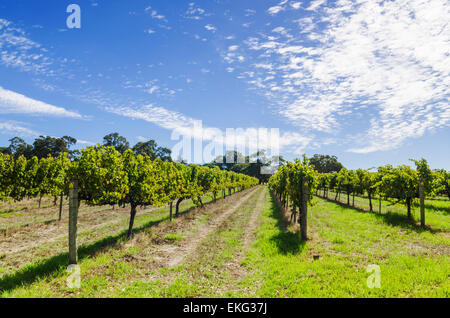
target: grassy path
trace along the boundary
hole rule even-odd
[[[410,224],[402,224],[372,213],[363,212],[320,199],[316,203],[310,210],[309,234],[312,238],[307,242],[301,242],[299,236],[285,220],[272,198],[268,200],[264,212],[262,224],[258,232],[258,239],[248,255],[246,262],[252,275],[242,282],[242,292],[235,294],[239,296],[274,297],[450,297],[450,240],[447,233],[435,233],[418,229]],[[381,289],[367,287],[367,279],[372,274],[367,272],[367,267],[370,263],[380,267]],[[245,293],[245,289],[258,284],[257,292],[250,294]],[[314,261],[314,256],[320,257]]]
[[[450,200],[425,200],[426,224],[430,229],[437,231],[445,231],[450,232],[450,222],[448,221],[450,214]],[[407,212],[405,204],[392,204],[395,202],[382,199],[381,202],[381,214],[388,214],[395,215],[403,222],[407,222],[406,217]],[[354,202],[354,206],[362,210],[369,211],[369,201],[367,197],[355,196]],[[420,211],[418,203],[417,201],[412,207],[412,213],[415,223],[420,223]],[[379,197],[372,199],[373,211],[379,213]],[[339,198],[335,202],[346,204],[347,202],[347,196],[345,193],[341,193]],[[328,193],[328,199],[334,201],[337,193],[330,191]],[[350,205],[353,205],[353,197],[350,195]],[[323,191],[319,191],[318,193],[321,198],[323,198]]]

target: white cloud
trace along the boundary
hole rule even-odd
[[[55,106],[30,98],[18,93],[0,87],[0,113],[17,113],[35,115],[46,115],[60,117],[66,117],[80,119],[83,117],[81,115],[75,112],[67,110],[64,108]]]
[[[274,67],[273,66],[272,64],[258,63],[253,65],[257,68],[260,68],[268,70],[270,70]]]
[[[245,41],[248,51],[241,47],[240,53],[252,62],[246,64],[247,72],[243,71],[244,77],[279,107],[279,113],[305,131],[317,131],[337,135],[344,129],[357,129],[362,136],[349,151],[363,153],[400,147],[409,138],[415,138],[450,124],[450,109],[448,101],[450,94],[450,25],[448,21],[450,3],[445,0],[405,0],[382,2],[363,0],[359,1],[341,0],[325,8],[326,1],[312,1],[308,8],[311,12],[309,16],[296,21],[301,34],[285,41],[260,34]],[[260,67],[269,60],[273,65],[273,69]],[[285,27],[276,27],[272,32],[285,32]]]
[[[216,33],[217,28],[210,24],[206,25],[205,24],[205,29],[214,33],[215,31]]]
[[[246,9],[245,12],[246,12],[245,16],[247,17],[249,16],[253,16],[256,12],[256,10],[250,9]]]
[[[90,146],[97,144],[93,142],[80,139],[77,139],[77,144],[80,144]]]
[[[152,86],[149,88],[147,90],[148,93],[152,94],[158,90],[159,90],[160,87],[156,85],[154,86]]]
[[[168,110],[167,109],[150,104],[137,109],[134,109],[130,107],[107,107],[104,109],[115,114],[135,119],[139,119],[147,121],[155,124],[163,128],[171,130],[181,127],[190,127],[193,123],[193,119],[176,112]]]
[[[310,5],[306,10],[308,10],[313,11],[317,9],[321,6],[325,4],[326,4],[327,0],[314,0],[316,1],[312,1]]]
[[[137,136],[136,139],[140,142],[145,142],[149,140],[149,139],[142,136]]]
[[[240,47],[237,45],[231,45],[233,46],[229,46],[228,49],[230,51],[235,51]]]
[[[21,126],[19,123],[12,121],[8,121],[6,122],[0,122],[0,134],[8,135],[12,135],[22,137],[36,137],[40,135],[40,133],[26,127]]]
[[[150,12],[151,17],[155,19],[165,20],[165,16],[160,14],[155,10],[154,11],[150,5],[149,7],[145,8],[145,9],[146,12]]]
[[[295,2],[290,4],[293,9],[297,10],[301,8],[301,2]]]
[[[45,54],[47,51],[39,43],[35,42],[28,38],[24,30],[14,25],[10,21],[0,18],[0,65],[16,68],[22,71],[30,71],[48,75],[52,75],[53,71],[48,67],[54,62]]]
[[[270,7],[267,11],[269,14],[274,15],[275,15],[280,12],[286,10],[286,5],[288,1],[289,0],[282,0],[278,5]]]
[[[191,2],[193,3],[189,3],[189,5],[188,9],[185,13],[185,18],[196,20],[200,20],[204,18],[205,16],[209,16],[211,15],[205,12],[207,11],[195,5],[195,3]]]
[[[282,11],[285,9],[281,6],[277,5],[277,6],[270,7],[268,10],[268,13],[272,15],[274,15],[280,12],[281,11]]]

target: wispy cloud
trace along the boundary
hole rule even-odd
[[[326,4],[327,0],[315,0],[313,1],[312,1],[310,5],[306,10],[310,10],[312,11],[316,10],[321,6],[325,4]]]
[[[278,5],[276,6],[271,7],[268,9],[268,13],[272,15],[274,15],[284,10],[284,7]]]
[[[0,113],[6,114],[7,113],[13,113],[35,115],[46,115],[60,117],[66,117],[78,119],[82,119],[82,116],[76,112],[68,110],[64,108],[51,105],[44,102],[40,101],[30,98],[18,93],[0,87]]]
[[[203,18],[212,15],[209,13],[205,13],[207,12],[203,9],[199,7],[193,2],[190,2],[187,10],[185,13],[184,17],[188,19],[198,20],[202,20]]]
[[[290,2],[290,6],[294,9],[297,10],[301,8],[301,4],[303,3],[299,2],[292,2],[291,4]]]
[[[15,26],[12,22],[0,18],[0,65],[2,65],[19,69],[23,71],[32,71],[36,73],[45,73],[51,76],[52,72],[49,68],[52,62],[45,54],[46,51],[39,43],[35,42],[28,38],[24,30]]]
[[[275,15],[280,12],[286,10],[286,5],[288,2],[288,0],[283,0],[278,4],[269,8],[267,11],[270,15]]]
[[[208,25],[205,25],[205,29],[214,33],[215,32],[217,31],[217,28],[210,24],[206,24]]]
[[[450,4],[444,0],[405,0],[390,2],[340,0],[334,3],[319,0],[311,2],[307,9],[308,15],[294,21],[299,29],[289,33],[283,25],[272,29],[273,34],[253,36],[247,39],[239,52],[252,63],[236,64],[236,69],[241,69],[241,76],[274,103],[278,105],[279,113],[304,131],[316,131],[336,135],[345,127],[355,129],[353,123],[357,123],[362,137],[349,151],[361,153],[393,149],[401,146],[406,139],[419,137],[430,131],[450,125],[449,91],[450,83],[450,26],[448,19]],[[282,1],[275,7],[269,8],[269,13],[279,13],[288,4]],[[237,62],[228,54],[223,54],[224,59],[230,64]],[[273,67],[261,67],[267,64]]]
[[[40,135],[40,133],[26,127],[23,127],[20,123],[13,121],[8,121],[4,122],[0,122],[0,134],[7,135],[23,137],[36,137]]]
[[[166,22],[167,22],[167,20],[164,15],[160,14],[150,6],[147,6],[144,11],[147,13],[149,13],[152,18],[155,19],[162,20]]]

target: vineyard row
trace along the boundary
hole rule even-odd
[[[376,172],[362,169],[350,170],[343,168],[338,172],[330,173],[320,173],[314,170],[306,157],[302,160],[296,159],[292,162],[288,162],[277,171],[269,180],[269,187],[276,196],[282,206],[286,208],[291,202],[291,210],[295,221],[297,213],[300,213],[299,221],[302,233],[302,238],[306,240],[307,216],[307,206],[312,203],[313,195],[321,189],[324,197],[328,197],[328,191],[334,191],[337,199],[341,192],[347,195],[347,204],[350,205],[350,195],[367,195],[371,213],[373,209],[372,201],[375,197],[393,200],[396,203],[402,203],[406,205],[408,218],[412,218],[411,210],[414,200],[420,200],[421,226],[425,227],[425,216],[424,201],[425,197],[431,197],[444,194],[450,198],[450,172],[441,169],[433,171],[429,168],[427,161],[423,159],[418,161],[412,160],[415,164],[415,169],[407,165],[403,165],[396,167],[389,165],[379,167]]]

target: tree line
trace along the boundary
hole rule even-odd
[[[6,147],[0,147],[0,153],[12,155],[16,159],[22,155],[27,159],[31,159],[32,157],[45,158],[49,156],[56,157],[63,153],[67,153],[70,159],[75,159],[82,153],[77,149],[70,149],[78,143],[77,139],[70,136],[64,136],[60,138],[40,135],[32,144],[26,143],[22,138],[16,137],[9,139],[10,145]],[[139,142],[131,148],[126,138],[115,132],[104,136],[102,145],[114,147],[119,152],[123,154],[126,150],[131,149],[135,155],[147,155],[152,160],[159,158],[164,161],[172,161],[170,149],[164,147],[158,146],[154,139],[143,142]]]

